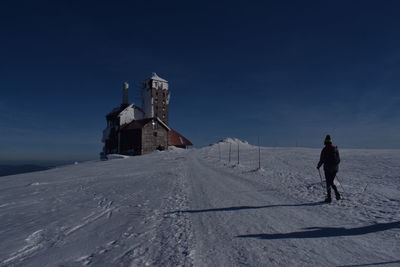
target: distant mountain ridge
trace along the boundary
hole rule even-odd
[[[37,171],[41,171],[50,169],[52,167],[47,166],[35,165],[29,164],[26,164],[22,165],[0,165],[0,177],[3,176],[13,175],[17,174],[33,172]]]

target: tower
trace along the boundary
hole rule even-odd
[[[152,73],[152,76],[148,79],[144,81],[142,91],[143,101],[142,106],[146,117],[148,118],[157,117],[161,120],[168,125],[168,107],[169,103],[170,95],[168,88],[168,81],[159,77],[156,73]]]
[[[129,97],[128,92],[129,84],[126,82],[124,82],[123,85],[123,93],[122,104],[127,106],[128,104],[129,106]]]

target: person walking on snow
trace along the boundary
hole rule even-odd
[[[335,192],[336,199],[339,200],[341,198],[336,186],[334,184],[334,180],[339,167],[340,159],[338,148],[332,145],[332,141],[330,135],[327,135],[324,141],[325,147],[321,150],[320,161],[318,162],[317,169],[324,165],[324,170],[326,182],[327,196],[324,202],[331,202],[331,186]]]

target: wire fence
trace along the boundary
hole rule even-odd
[[[244,162],[256,166],[256,169],[261,169],[262,163],[262,156],[260,142],[260,137],[257,140],[257,146],[250,145],[239,141],[225,142],[221,142],[217,143],[217,157],[219,161],[226,162],[231,165],[239,165]]]

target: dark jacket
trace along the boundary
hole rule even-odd
[[[318,164],[318,168],[324,165],[324,171],[329,172],[338,172],[338,168],[340,161],[340,157],[339,153],[338,148],[332,145],[333,144],[328,144],[321,150],[320,160]]]

